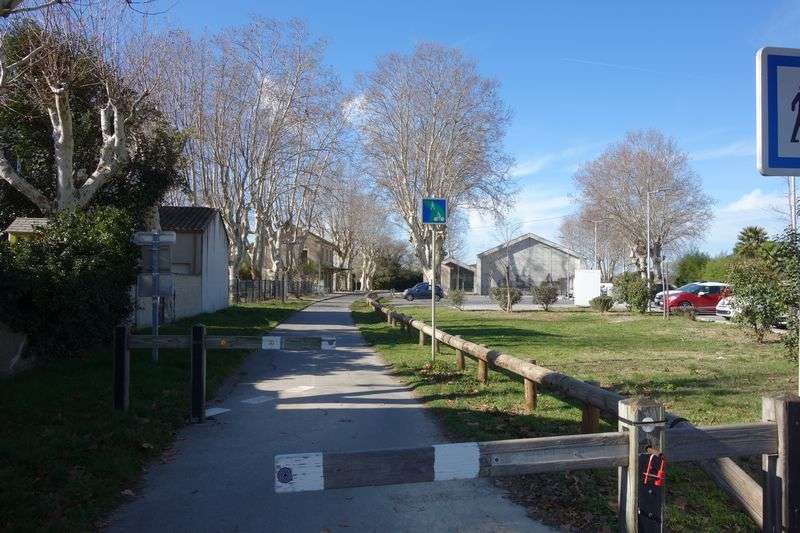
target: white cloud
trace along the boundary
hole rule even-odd
[[[581,161],[586,158],[589,154],[604,144],[602,143],[593,142],[569,147],[555,152],[530,156],[521,158],[520,162],[512,167],[510,171],[510,176],[516,178],[536,175],[546,168],[556,164],[565,163],[564,168],[569,172],[575,172],[570,169],[577,169]]]
[[[704,161],[734,157],[750,157],[755,155],[755,145],[753,140],[738,140],[725,145],[693,152],[690,156],[693,161]]]
[[[346,120],[353,125],[360,125],[363,121],[365,114],[364,108],[365,104],[365,96],[362,94],[357,94],[343,103],[342,108],[342,112]]]
[[[735,213],[739,214],[743,213],[756,214],[760,212],[773,212],[787,206],[787,199],[785,195],[776,193],[764,193],[759,187],[747,193],[736,200],[724,206],[721,211],[728,213]]]
[[[513,166],[510,171],[510,176],[514,178],[535,175],[556,159],[554,154],[531,158],[526,160],[525,160]]]
[[[574,207],[574,200],[562,192],[555,191],[551,194],[543,192],[537,188],[529,187],[521,191],[517,196],[515,206],[509,214],[510,219],[520,224],[519,234],[531,232],[551,240],[558,241],[558,229],[564,217],[572,212]],[[466,246],[464,258],[467,262],[474,263],[477,253],[497,245],[501,240],[495,228],[493,219],[478,211],[468,210],[467,217],[469,227],[467,231]]]
[[[771,236],[780,233],[787,224],[788,201],[786,195],[779,192],[764,192],[759,187],[749,192],[715,210],[715,217],[705,242],[704,248],[713,253],[732,250],[738,235],[743,227],[754,225],[763,227]]]

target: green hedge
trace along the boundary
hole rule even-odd
[[[136,262],[138,250],[131,242],[133,227],[130,217],[119,209],[104,207],[88,211],[78,210],[55,215],[46,226],[30,238],[20,239],[13,244],[0,242],[0,321],[17,331],[28,334],[28,353],[47,356],[78,355],[110,339],[114,327],[130,316],[134,308],[130,291],[136,280]]]

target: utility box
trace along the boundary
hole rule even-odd
[[[601,270],[584,270],[580,269],[575,271],[574,286],[574,302],[576,306],[586,307],[590,306],[590,301],[594,298],[601,295]]]

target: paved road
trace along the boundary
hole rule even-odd
[[[283,334],[336,335],[338,349],[334,352],[255,352],[244,363],[242,380],[222,402],[209,406],[230,409],[201,424],[190,426],[181,432],[173,455],[164,463],[155,464],[147,472],[136,497],[111,517],[110,531],[272,532],[395,531],[547,531],[527,516],[524,509],[506,499],[503,492],[484,479],[276,495],[273,490],[273,458],[274,454],[321,451],[350,451],[366,449],[422,446],[446,441],[432,420],[408,390],[390,375],[384,362],[366,345],[352,323],[348,309],[354,297],[346,296],[315,304],[293,316],[276,330]]]

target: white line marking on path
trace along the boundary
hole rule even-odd
[[[256,397],[240,401],[242,402],[240,403],[253,404],[258,404],[273,400],[275,400],[278,398],[267,396],[258,396]]]
[[[230,409],[217,407],[213,407],[215,408],[210,408],[206,410],[205,416],[210,417],[230,411]]]
[[[434,478],[436,481],[460,479],[470,479],[478,477],[479,471],[479,465],[480,451],[477,443],[458,443],[450,444],[434,445]]]
[[[286,389],[282,392],[288,392],[292,393],[297,392],[303,392],[316,388],[313,386],[298,386],[292,388]]]
[[[324,488],[323,467],[323,453],[307,453],[302,454],[277,455],[274,460],[275,478],[275,493],[321,490]]]

